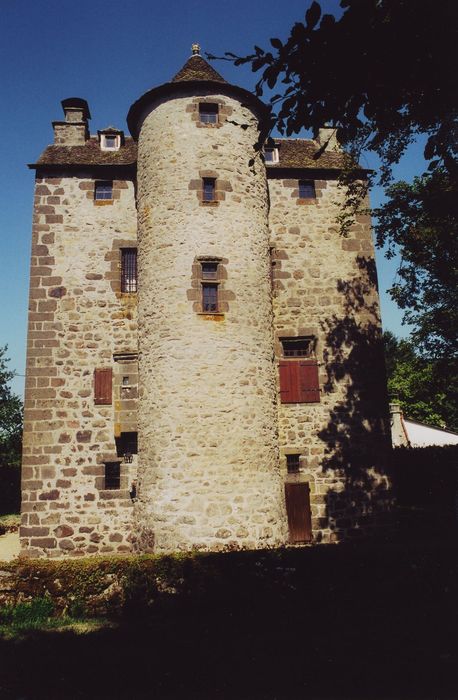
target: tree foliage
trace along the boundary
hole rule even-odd
[[[385,245],[388,258],[399,252],[401,262],[390,293],[405,313],[404,320],[414,326],[411,360],[398,363],[396,386],[406,404],[410,401],[408,414],[430,422],[445,422],[456,427],[456,419],[439,397],[452,391],[450,383],[456,388],[457,309],[457,193],[458,105],[454,65],[458,31],[458,3],[454,0],[443,0],[440,4],[411,0],[340,0],[342,13],[339,17],[322,13],[320,5],[314,0],[306,11],[304,21],[294,24],[287,39],[272,38],[269,50],[254,46],[254,52],[244,57],[228,53],[223,57],[237,65],[250,64],[253,71],[261,73],[255,89],[257,96],[270,96],[270,121],[265,130],[276,129],[287,136],[305,129],[315,131],[325,124],[336,126],[342,144],[351,155],[353,164],[363,150],[375,152],[381,160],[381,184],[388,187],[386,204],[378,210],[377,240],[379,245]],[[424,156],[429,170],[410,184],[403,182],[392,184],[392,167],[420,134],[425,138]],[[341,178],[347,187],[347,202],[339,221],[342,233],[348,229],[365,193],[358,177],[350,173]],[[436,395],[434,407],[429,410],[427,376]],[[425,396],[425,407],[414,390],[417,382]],[[406,374],[405,383],[401,382],[401,366]],[[405,341],[399,341],[401,350],[406,351]]]
[[[255,72],[263,70],[254,90],[259,97],[267,90],[277,90],[269,102],[272,110],[270,127],[276,126],[282,134],[290,135],[304,129],[316,129],[329,122],[338,128],[340,140],[354,151],[373,150],[382,160],[382,181],[388,183],[392,164],[397,162],[409,144],[421,133],[427,136],[425,155],[432,168],[441,167],[456,173],[457,137],[457,103],[455,77],[452,68],[457,37],[457,5],[455,0],[444,0],[434,8],[431,3],[409,0],[341,0],[342,16],[338,19],[328,13],[323,15],[319,4],[313,1],[305,15],[305,21],[294,24],[286,42],[272,37],[270,51],[256,46],[252,54],[242,57],[227,52],[224,57],[237,65],[249,63]]]
[[[394,284],[389,291],[400,308],[405,310],[404,320],[415,327],[412,336],[417,348],[427,356],[446,358],[450,361],[457,358],[458,336],[458,189],[456,180],[443,170],[436,170],[433,174],[415,178],[412,184],[400,181],[387,189],[388,200],[376,213],[378,217],[376,232],[379,245],[387,244],[387,256],[391,257],[400,249],[401,261]]]
[[[6,465],[14,465],[19,466],[21,455],[22,431],[22,403],[18,396],[13,394],[10,388],[9,383],[15,375],[14,371],[8,370],[8,364],[9,360],[6,356],[7,346],[0,347],[0,467]]]
[[[425,358],[419,354],[414,343],[409,340],[399,339],[389,332],[384,332],[384,339],[385,355],[388,379],[388,390],[391,399],[399,402],[406,417],[434,426],[458,430],[458,374],[456,363],[452,363],[446,360],[437,360]]]

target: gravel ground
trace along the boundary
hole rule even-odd
[[[19,554],[20,549],[19,536],[19,532],[9,532],[4,535],[0,536],[0,561],[10,561],[16,558]]]

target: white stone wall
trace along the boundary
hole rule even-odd
[[[381,474],[386,466],[388,442],[386,428],[387,411],[384,363],[380,344],[381,330],[373,248],[369,217],[360,215],[346,238],[341,234],[337,220],[344,194],[334,177],[322,178],[311,171],[300,178],[315,180],[316,199],[300,202],[297,198],[297,179],[286,179],[273,172],[269,178],[271,239],[274,285],[273,309],[277,359],[282,358],[281,337],[316,336],[316,356],[320,366],[320,403],[279,404],[279,436],[282,468],[285,480],[308,481],[311,489],[312,524],[315,541],[336,540],[355,533],[376,509],[373,498],[379,486],[387,482]],[[301,454],[299,474],[286,474],[286,453]]]
[[[28,556],[56,556],[130,551],[129,537],[133,509],[128,488],[133,475],[123,466],[122,491],[104,491],[104,460],[116,457],[113,422],[116,396],[110,406],[94,405],[93,373],[96,367],[113,367],[113,352],[136,350],[136,300],[119,294],[119,245],[136,245],[136,217],[133,181],[124,179],[114,181],[113,202],[99,206],[94,200],[94,179],[82,171],[78,176],[68,173],[58,177],[37,177],[33,232],[24,434],[23,495],[21,538],[23,553]]]
[[[256,135],[256,117],[234,99],[223,95],[212,96],[232,117],[219,128],[200,128],[194,119],[195,95],[184,95],[155,104],[144,120],[139,139],[138,178],[139,262],[139,363],[140,385],[139,433],[139,548],[163,551],[271,546],[286,541],[283,493],[278,464],[275,370],[273,362],[272,321],[269,269],[266,182],[265,169],[258,156],[250,167]],[[223,282],[229,309],[217,316],[198,314],[192,284],[194,263],[199,256],[214,256],[223,259],[228,278]],[[212,172],[223,187],[218,204],[202,205],[195,186],[202,174]],[[249,125],[246,131],[230,121]]]

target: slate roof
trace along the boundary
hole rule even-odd
[[[306,168],[325,169],[341,169],[348,164],[348,155],[341,151],[327,151],[321,152],[320,146],[312,139],[287,139],[274,139],[275,145],[278,149],[279,153],[279,163],[267,163],[268,171],[285,168],[294,169]]]
[[[43,152],[35,164],[30,165],[31,169],[43,166],[135,166],[137,158],[137,143],[130,137],[126,137],[124,145],[117,151],[101,150],[97,137],[92,136],[85,145],[77,146],[70,146],[50,145]],[[274,170],[291,169],[310,169],[339,170],[343,168],[346,163],[347,156],[342,152],[326,151],[320,154],[320,149],[317,143],[310,139],[275,139],[275,144],[279,151],[279,163],[267,163],[267,170],[273,174]]]
[[[178,73],[174,77],[171,82],[174,83],[188,81],[208,81],[226,83],[227,81],[222,78],[222,76],[199,55],[192,55]]]
[[[137,145],[131,137],[126,137],[125,142],[117,151],[101,150],[98,137],[91,137],[84,145],[78,146],[72,146],[50,145],[43,152],[36,163],[29,166],[33,168],[46,165],[67,166],[86,165],[90,166],[107,165],[117,166],[136,165],[137,155]]]

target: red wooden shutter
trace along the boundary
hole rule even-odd
[[[317,362],[314,360],[309,361],[302,361],[298,363],[300,375],[300,401],[309,403],[316,402],[320,402],[319,379],[319,370]]]
[[[100,405],[112,405],[112,369],[110,368],[102,369],[94,369],[94,403]]]
[[[285,494],[290,540],[293,543],[310,541],[312,537],[311,518],[309,488],[309,483],[287,483],[285,485]]]
[[[296,403],[301,401],[301,390],[299,369],[299,363],[292,361],[282,361],[279,363],[280,379],[280,393],[281,403]]]

